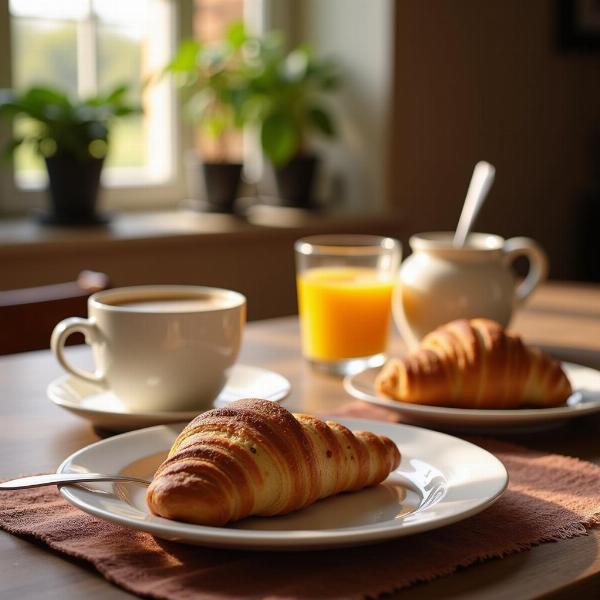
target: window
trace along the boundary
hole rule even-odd
[[[0,0],[0,87],[24,88],[35,83],[58,85],[72,93],[85,97],[124,81],[130,84],[133,94],[143,105],[145,114],[115,123],[111,135],[110,150],[103,176],[103,201],[105,208],[144,208],[176,206],[185,198],[183,159],[185,149],[199,146],[193,126],[179,118],[176,94],[167,77],[157,85],[144,87],[143,83],[149,75],[157,73],[168,61],[180,39],[193,35],[206,41],[220,37],[230,22],[246,17],[256,22],[263,20],[265,0]],[[42,161],[29,149],[20,148],[13,166],[0,163],[0,213],[19,212],[44,205],[46,174]],[[27,122],[20,122],[15,127],[27,127]]]
[[[59,86],[74,95],[85,97],[104,91],[120,83],[130,84],[132,97],[144,105],[144,115],[135,116],[116,122],[111,135],[111,149],[105,171],[105,183],[115,185],[142,183],[164,183],[172,176],[173,150],[171,142],[169,94],[167,88],[142,92],[143,81],[167,62],[172,44],[172,33],[164,17],[165,3],[160,0],[130,0],[126,2],[111,0],[10,0],[11,47],[13,84],[18,90],[39,83]],[[39,187],[45,180],[45,171],[41,160],[29,147],[18,150],[15,162],[16,181],[20,187]],[[28,127],[23,122],[16,127]]]

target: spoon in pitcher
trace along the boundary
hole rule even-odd
[[[21,489],[51,485],[58,484],[74,484],[88,482],[107,482],[112,481],[137,483],[145,485],[149,485],[151,481],[131,476],[90,473],[69,473],[67,474],[54,473],[48,474],[24,477],[10,480],[0,483],[0,491]]]
[[[495,175],[495,167],[486,161],[480,161],[475,166],[469,186],[453,241],[453,247],[462,247],[464,246],[469,233],[493,183]]]

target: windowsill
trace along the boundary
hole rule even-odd
[[[267,208],[255,214],[253,222],[231,215],[204,213],[188,210],[117,213],[108,225],[97,227],[56,227],[39,224],[32,218],[20,218],[0,219],[0,254],[39,252],[72,247],[91,247],[148,241],[163,242],[183,241],[192,237],[195,242],[202,240],[254,238],[258,236],[289,236],[292,232],[300,235],[325,232],[335,233],[339,232],[381,229],[383,234],[390,235],[390,229],[399,231],[400,219],[395,216],[380,214],[323,214],[275,208],[273,212]]]

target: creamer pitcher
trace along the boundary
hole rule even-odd
[[[546,255],[539,245],[530,238],[518,237],[506,240],[496,235],[476,233],[470,235],[464,247],[453,247],[453,232],[429,232],[413,236],[409,242],[413,252],[402,264],[393,299],[394,320],[404,339],[410,346],[414,346],[428,333],[440,325],[454,319],[484,317],[496,320],[504,326],[508,325],[515,307],[522,303],[547,276],[548,264]],[[531,264],[525,280],[517,285],[510,266],[518,256],[526,256]]]

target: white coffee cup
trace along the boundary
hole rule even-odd
[[[131,410],[148,412],[155,411],[198,410],[210,407],[225,384],[239,353],[246,314],[246,301],[243,295],[234,291],[211,287],[168,285],[153,285],[110,289],[93,294],[88,301],[88,319],[74,317],[63,320],[54,329],[51,339],[51,348],[62,367],[73,376],[109,389]],[[95,372],[86,371],[70,363],[65,356],[64,343],[73,332],[82,332],[93,350],[96,366]]]

